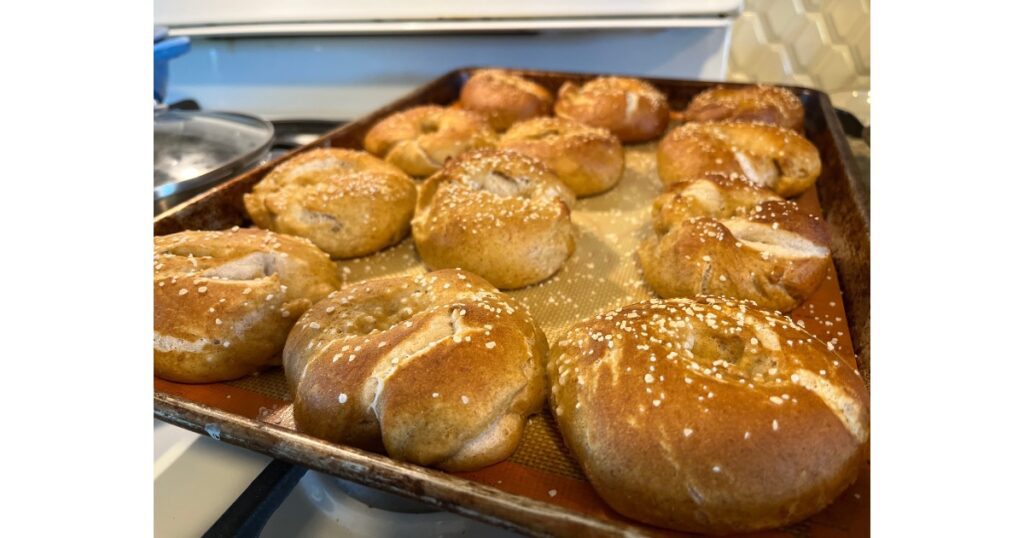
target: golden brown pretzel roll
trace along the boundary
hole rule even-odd
[[[564,183],[578,196],[587,196],[607,191],[616,185],[622,176],[624,165],[624,153],[620,142],[607,129],[595,128],[565,118],[546,117],[521,122],[509,129],[499,141],[499,147],[519,152],[539,159]]]
[[[685,218],[665,210],[672,203],[665,198],[677,196],[677,191],[662,194],[660,206],[655,203],[655,235],[641,243],[638,254],[645,280],[662,298],[704,295],[720,295],[753,301],[763,308],[782,311],[792,310],[812,294],[826,274],[829,262],[829,240],[826,226],[818,217],[802,212],[795,203],[783,200],[768,201],[741,211],[728,211],[731,217],[718,219],[712,214],[707,217]]]
[[[286,161],[273,170],[244,197],[245,206],[254,223],[262,228],[307,238],[335,258],[347,258],[365,255],[395,244],[407,235],[415,204],[416,186],[401,170],[364,152],[345,149],[332,148],[310,150]]]
[[[176,382],[197,383],[224,381],[246,376],[278,363],[289,329],[304,311],[340,285],[337,269],[328,256],[307,240],[260,230],[235,228],[230,231],[189,231],[154,237],[154,372],[159,377]]]
[[[801,101],[790,91],[781,87],[766,85],[754,85],[737,87],[718,86],[700,93],[690,102],[684,114],[687,121],[715,121],[730,120],[740,122],[755,122],[771,124],[790,129],[799,133],[803,132],[804,110]]]
[[[476,112],[486,118],[491,126],[497,131],[504,131],[517,122],[550,114],[553,101],[551,94],[543,87],[524,78],[500,69],[490,69],[475,71],[461,89],[459,102],[464,109]]]
[[[416,107],[396,113],[380,121],[368,132],[364,140],[364,146],[366,150],[397,166],[413,177],[426,177],[440,169],[446,160],[469,150],[494,146],[496,135],[483,117],[471,111],[430,105]]]
[[[298,430],[317,437],[370,450],[384,450],[393,458],[452,471],[473,470],[508,458],[518,445],[528,416],[541,410],[544,396],[543,364],[548,342],[524,309],[478,276],[458,270],[443,270],[424,275],[371,280],[347,286],[310,309],[290,333],[284,353],[285,372],[294,397],[294,414]]]
[[[481,276],[500,289],[520,288],[546,279],[558,270],[575,249],[569,210],[575,199],[571,191],[538,160],[516,152],[492,149],[470,152],[448,162],[441,171],[428,179],[421,188],[413,221],[413,235],[420,258],[431,268],[463,268]]]
[[[668,124],[669,112],[666,97],[649,83],[637,79],[617,77],[600,77],[588,81],[582,87],[568,81],[560,88],[554,109],[557,116],[575,120],[593,126],[607,129],[625,143],[643,142],[655,139],[663,133]]]
[[[811,142],[794,131],[780,127],[758,123],[728,122],[691,122],[673,130],[658,143],[657,160],[659,176],[666,185],[703,176],[709,172],[744,175],[752,183],[770,188],[782,197],[790,197],[798,194],[812,186],[822,169],[817,149]]]
[[[671,226],[699,217],[709,217],[719,219],[727,218],[742,214],[754,206],[768,201],[782,201],[781,197],[775,194],[769,189],[751,184],[741,175],[729,175],[718,173],[710,173],[704,177],[672,184],[667,188],[665,193],[657,197],[652,206],[653,221],[655,230],[660,233],[666,232]]]
[[[855,480],[866,455],[869,434],[868,395],[862,380],[846,362],[791,320],[732,300],[706,298],[642,302],[620,308],[573,326],[553,349],[546,369],[552,389],[550,402],[564,439],[599,495],[616,511],[649,524],[690,532],[729,534],[782,526],[802,519],[824,508]]]

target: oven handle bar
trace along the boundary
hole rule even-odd
[[[682,28],[728,27],[732,22],[732,17],[724,16],[628,17],[519,19],[372,21],[301,22],[173,26],[170,30],[170,36],[211,37],[298,36],[453,33],[618,30],[656,30]]]

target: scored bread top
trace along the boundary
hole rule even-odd
[[[547,341],[523,307],[476,275],[460,270],[443,270],[417,276],[369,280],[346,286],[309,310],[289,336],[284,355],[285,372],[295,399],[295,419],[300,430],[323,439],[373,450],[385,449],[395,459],[452,470],[475,469],[507,458],[519,443],[527,416],[540,410],[544,397],[543,358],[547,350]]]
[[[156,374],[162,378],[183,382],[210,382],[231,379],[255,372],[278,361],[278,354],[293,323],[307,308],[341,285],[337,271],[327,255],[305,239],[254,229],[236,229],[225,231],[189,231],[154,237],[154,349]]]
[[[599,494],[621,513],[652,524],[697,532],[736,532],[776,526],[795,521],[821,509],[854,480],[869,439],[867,390],[853,367],[787,317],[760,310],[744,302],[706,297],[697,299],[650,300],[620,308],[571,327],[552,350],[547,369],[551,391],[551,405],[564,438]]]

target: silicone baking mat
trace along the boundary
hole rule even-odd
[[[655,166],[655,143],[627,146],[625,172],[618,186],[604,194],[579,200],[571,213],[576,230],[576,251],[558,273],[543,283],[507,293],[526,306],[552,343],[572,324],[619,306],[655,297],[643,280],[636,257],[636,250],[641,240],[651,233],[651,201],[663,191]],[[482,470],[453,474],[512,493],[551,503],[598,518],[623,520],[597,497],[562,442],[553,419],[546,409],[542,415],[531,416],[521,445],[509,460]],[[286,405],[290,399],[282,370],[276,369],[228,384],[188,386],[157,380],[155,389],[252,418],[263,417]],[[799,524],[783,529],[757,534],[763,536],[859,536],[869,534],[868,468],[866,463],[856,483],[826,510]],[[855,359],[834,266],[830,268],[827,276],[813,296],[790,315],[818,338],[833,345],[838,354],[849,362]],[[337,263],[344,283],[352,283],[370,278],[421,273],[427,271],[418,258],[411,237],[396,246],[367,257]],[[810,189],[795,201],[813,214],[821,215],[816,189]],[[652,534],[674,534],[663,530],[647,527]]]

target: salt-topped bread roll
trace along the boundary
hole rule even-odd
[[[278,165],[244,197],[245,206],[254,223],[262,228],[307,238],[335,258],[350,258],[372,253],[397,243],[408,234],[415,203],[416,184],[399,169],[365,152],[338,148],[319,148],[305,152]]]
[[[393,114],[377,123],[367,134],[364,140],[364,146],[367,151],[382,158],[398,167],[411,176],[418,178],[429,176],[441,168],[446,160],[467,151],[494,146],[497,136],[484,117],[467,110],[427,105],[412,108]]]
[[[587,196],[607,191],[616,185],[623,174],[625,159],[621,143],[606,129],[591,127],[565,118],[547,117],[534,119],[516,124],[501,137],[499,147],[519,152],[539,159],[549,168],[579,197]]]
[[[154,371],[159,378],[185,383],[203,383],[229,380],[252,374],[280,362],[280,354],[291,326],[304,311],[340,285],[337,269],[327,255],[305,239],[260,230],[236,228],[228,231],[188,231],[154,237]]]
[[[653,140],[661,136],[668,124],[669,112],[667,100],[664,95],[649,83],[634,78],[614,77],[597,77],[580,86],[569,81],[560,88],[554,110],[557,116],[575,120],[588,125],[607,129],[624,143],[635,143]]]
[[[801,101],[788,89],[767,85],[754,85],[750,86],[718,86],[702,92],[693,98],[683,115],[687,121],[719,121],[754,122],[770,124],[790,129],[798,133],[803,132],[804,110]]]
[[[826,275],[830,262],[829,237],[825,223],[819,218],[803,211],[793,202],[784,200],[767,189],[733,177],[713,175],[684,183],[677,183],[656,199],[653,205],[654,234],[640,244],[638,255],[645,279],[660,297],[694,297],[698,295],[720,295],[753,301],[770,310],[788,311],[798,306],[814,292]]]
[[[781,196],[787,198],[801,193],[812,186],[821,172],[821,161],[816,147],[808,140],[792,130],[768,124],[731,122],[690,122],[669,132],[658,145],[657,162],[659,177],[666,185],[703,176],[710,172],[726,174],[742,174],[752,183],[769,188]]]
[[[553,101],[551,94],[543,87],[525,78],[500,69],[487,69],[474,72],[461,89],[459,103],[464,109],[473,111],[485,117],[495,130],[500,132],[506,130],[518,122],[550,114]]]
[[[866,456],[869,434],[867,390],[854,368],[791,320],[732,300],[704,298],[641,302],[599,315],[572,327],[553,348],[546,372],[552,388],[550,402],[564,439],[599,496],[619,513],[649,524],[689,532],[731,534],[785,526],[823,509],[854,481]]]
[[[443,270],[423,275],[369,280],[347,286],[311,308],[296,325],[288,339],[284,355],[285,372],[294,397],[294,417],[299,430],[316,437],[369,450],[384,451],[395,459],[452,471],[472,470],[505,460],[519,444],[528,415],[541,411],[544,395],[543,363],[547,350],[547,341],[524,308],[476,275],[458,270]]]
[[[412,227],[417,250],[426,265],[432,268],[463,268],[479,275],[501,289],[515,289],[541,281],[555,273],[572,253],[575,246],[569,209],[575,198],[571,190],[538,160],[516,152],[504,150],[480,150],[465,154],[446,163],[444,169],[427,180],[420,191]]]

